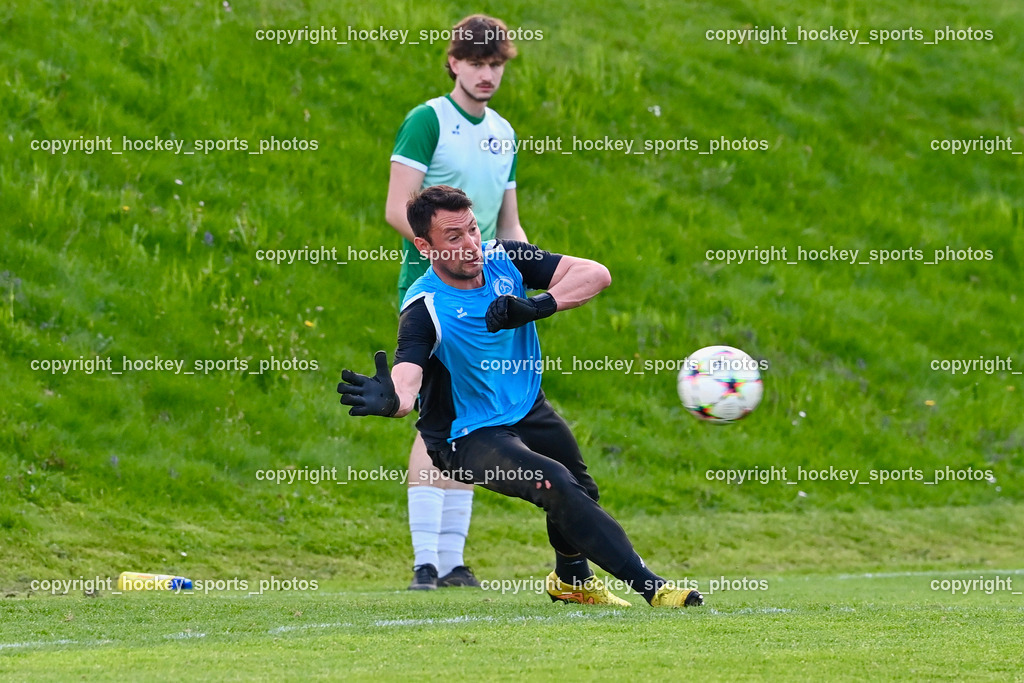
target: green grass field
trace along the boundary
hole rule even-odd
[[[930,589],[932,579],[1016,576],[1024,564],[1021,277],[1024,260],[1023,18],[1015,2],[711,2],[553,5],[527,0],[503,3],[181,2],[14,0],[0,9],[0,394],[0,642],[0,671],[11,678],[270,678],[435,676],[606,678],[958,679],[1019,678],[1021,598],[1011,590],[953,595]],[[449,90],[440,42],[275,43],[256,39],[257,30],[336,27],[438,30],[477,10],[544,35],[523,41],[492,104],[526,140],[605,140],[668,148],[660,152],[519,153],[518,194],[523,227],[540,246],[605,262],[614,284],[586,307],[542,321],[543,352],[567,368],[592,360],[630,361],[645,373],[578,369],[545,374],[544,390],[573,426],[603,499],[652,566],[671,578],[750,577],[770,582],[765,591],[716,592],[703,609],[677,613],[560,609],[531,594],[405,594],[410,562],[403,486],[347,474],[405,468],[413,421],[354,420],[336,404],[340,369],[370,370],[375,349],[395,349],[397,262],[349,258],[349,253],[400,246],[384,219],[389,157],[396,129],[410,107]],[[723,342],[767,361],[764,403],[740,424],[713,429],[687,416],[676,397],[675,372],[649,369]],[[480,491],[466,558],[483,579],[527,579],[549,571],[543,519],[533,507]],[[32,582],[115,575],[124,570],[171,572],[199,579],[290,577],[318,583],[318,591],[245,594],[50,596]],[[857,40],[725,44],[706,31],[773,27],[860,30]],[[47,153],[33,145],[109,138],[120,151],[126,138],[231,147],[188,155],[165,151]],[[39,362],[157,360],[195,371],[46,371]],[[347,264],[266,261],[262,250],[334,249]],[[701,154],[678,146],[724,139],[764,141],[764,149]],[[786,469],[786,481],[726,483],[716,473]],[[859,483],[800,479],[801,471],[855,471]],[[953,154],[941,144],[998,141],[1010,149]],[[283,139],[308,148],[251,154],[264,143]],[[807,259],[802,253],[857,249],[844,261]],[[883,44],[869,33],[876,29],[921,31]],[[264,481],[267,469],[307,477],[289,485]],[[725,263],[716,250],[755,250],[744,263]],[[978,362],[967,373],[941,369],[952,360]],[[931,45],[946,27],[964,34]],[[325,467],[337,477],[310,482]]]
[[[533,593],[500,595],[458,588],[425,595],[401,591],[321,589],[315,592],[250,595],[244,593],[103,595],[97,598],[70,597],[4,605],[0,671],[48,681],[81,676],[90,679],[178,679],[203,672],[204,677],[237,681],[257,671],[261,679],[364,679],[453,676],[490,679],[647,680],[692,676],[705,680],[777,678],[829,680],[897,679],[1008,680],[1020,675],[1018,654],[1024,573],[989,570],[987,590],[955,594],[931,589],[945,581],[978,579],[980,575],[949,572],[867,575],[770,576],[760,579],[767,588],[760,593],[719,591],[709,595],[715,605],[686,610],[618,609],[554,605]]]

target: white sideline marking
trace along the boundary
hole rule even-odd
[[[37,647],[42,647],[58,645],[101,645],[113,643],[114,641],[108,639],[102,640],[83,641],[68,639],[58,639],[49,641],[31,641],[11,643],[0,643],[0,650],[7,649],[13,649]]]
[[[921,576],[951,576],[967,574],[987,573],[998,574],[1024,574],[1024,569],[997,569],[985,568],[983,569],[968,569],[921,571],[893,572],[879,573],[847,574],[840,574],[837,578],[841,580],[865,578],[869,579],[882,578],[897,578]]]
[[[322,623],[320,624],[299,625],[291,626],[281,626],[274,628],[268,630],[268,634],[277,634],[300,630],[317,629],[332,628],[351,627],[355,624],[347,623]]]
[[[714,608],[707,608],[706,611],[710,614],[718,616],[728,616],[754,614],[775,614],[792,613],[793,609],[788,608],[768,607],[754,608],[748,607],[729,611],[720,611]]]
[[[493,622],[506,623],[526,621],[550,621],[558,617],[579,618],[588,619],[605,617],[617,614],[622,610],[609,610],[596,613],[587,613],[580,610],[569,612],[555,616],[524,615],[503,619],[498,619],[492,616],[469,616],[465,615],[456,617],[446,618],[401,619],[393,620],[377,620],[371,625],[380,627],[401,626],[414,626],[436,624],[449,624],[479,622]]]
[[[62,640],[48,641],[31,641],[16,643],[0,643],[0,650],[5,649],[11,649],[40,646],[55,645],[77,644],[82,641],[76,641],[68,639],[60,639]]]
[[[463,623],[485,621],[495,621],[495,618],[490,616],[476,617],[467,616],[463,616],[441,619],[428,618],[420,619],[377,620],[371,625],[376,626],[413,626],[435,624]]]
[[[493,622],[506,623],[528,621],[549,621],[557,618],[552,616],[519,616],[506,619],[498,619],[492,616],[471,616],[464,615],[450,618],[434,618],[388,619],[372,621],[369,625],[375,627],[397,627],[418,626],[438,624],[458,624],[480,622]],[[286,625],[269,629],[268,633],[274,635],[296,631],[314,629],[347,628],[361,627],[366,625],[347,622],[328,623],[301,625]],[[578,610],[560,615],[562,617],[591,619],[612,616],[622,610],[611,610],[590,614]]]
[[[175,634],[168,634],[164,635],[164,639],[172,639],[176,640],[198,638],[202,638],[206,636],[206,633],[179,632]]]

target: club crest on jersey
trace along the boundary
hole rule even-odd
[[[499,296],[510,295],[515,291],[514,283],[511,278],[505,276],[501,276],[494,280],[493,285],[494,292]]]

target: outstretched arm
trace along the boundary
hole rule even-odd
[[[399,408],[393,417],[403,417],[412,411],[422,383],[423,369],[415,363],[404,362],[395,364],[391,372],[391,376],[399,402]]]
[[[423,381],[424,368],[435,342],[435,332],[432,320],[423,301],[416,301],[403,310],[399,326],[398,348],[394,367],[389,371],[386,351],[378,351],[375,355],[376,374],[371,377],[344,370],[338,388],[342,404],[351,406],[350,414],[356,416],[375,415],[387,417],[403,417],[412,411]]]
[[[385,351],[379,351],[374,355],[378,373],[372,377],[344,370],[337,390],[342,396],[340,403],[351,406],[349,413],[354,416],[362,416],[371,415],[400,418],[412,412],[422,382],[423,372],[421,367],[413,363],[404,362],[396,364],[389,375],[387,369],[387,357]]]
[[[341,375],[343,381],[338,384],[337,391],[341,395],[340,404],[351,406],[349,414],[353,416],[362,416],[373,415],[385,417],[394,417],[401,406],[389,371],[386,351],[377,351],[374,357],[377,374],[373,376],[362,375],[344,368]]]
[[[404,362],[396,364],[389,374],[386,351],[378,351],[375,355],[376,374],[372,377],[344,370],[337,391],[342,395],[340,403],[351,406],[349,414],[355,416],[364,416],[371,415],[402,418],[412,411],[422,382],[423,372],[422,368],[414,363]]]

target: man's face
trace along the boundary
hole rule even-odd
[[[483,271],[483,261],[480,234],[476,219],[471,210],[467,209],[460,211],[439,210],[434,215],[428,235],[428,239],[416,238],[415,244],[419,251],[429,258],[434,269],[441,276],[447,275],[449,279],[466,281],[476,279]]]
[[[500,86],[506,62],[500,57],[474,58],[461,60],[450,57],[449,62],[451,68],[456,77],[456,85],[471,99],[478,102],[488,102]]]

